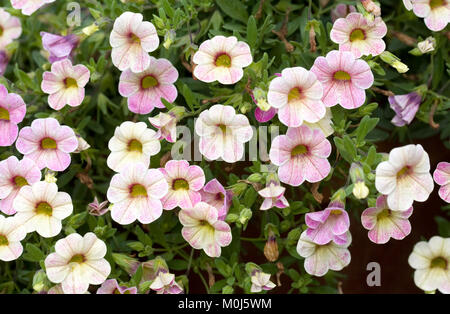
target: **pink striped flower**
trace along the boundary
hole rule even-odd
[[[156,276],[149,288],[157,292],[157,294],[181,294],[183,291],[182,287],[177,283],[175,279],[175,275],[170,273],[167,270],[161,269],[156,273]]]
[[[269,154],[270,159],[275,165],[279,166],[278,173],[281,182],[294,186],[300,186],[305,180],[309,182],[318,182],[325,178],[329,173],[331,169],[330,165],[327,159],[331,152],[331,144],[320,130],[316,129],[313,130],[306,126],[301,126],[297,128],[288,128],[286,135],[277,136],[273,141]]]
[[[164,139],[171,143],[175,143],[177,134],[176,128],[177,120],[176,115],[172,113],[166,113],[160,112],[157,116],[149,118],[149,122],[156,128],[159,130],[160,136],[159,140]]]
[[[195,77],[204,82],[210,83],[211,82],[218,81],[222,84],[233,84],[241,80],[243,76],[243,68],[251,64],[253,60],[249,46],[244,42],[238,41],[236,37],[215,36],[212,39],[204,41],[200,46],[198,51],[193,55],[193,61],[196,65],[193,73]]]
[[[218,220],[225,220],[225,218],[231,205],[233,195],[232,191],[227,191],[217,179],[213,179],[207,183],[200,192],[201,194],[201,200],[214,207],[218,210]]]
[[[446,162],[440,162],[437,166],[437,167],[433,174],[434,180],[437,184],[441,186],[439,190],[439,195],[442,199],[448,203],[450,203],[450,163]]]
[[[151,223],[160,217],[163,209],[161,199],[168,192],[168,185],[162,173],[156,169],[149,169],[144,163],[130,164],[118,174],[114,175],[107,193],[107,198],[113,205],[111,209],[111,216],[114,221],[124,225],[129,224],[137,220],[144,224]]]
[[[192,208],[182,209],[179,213],[179,217],[180,221],[183,226],[182,231],[183,238],[195,249],[203,249],[206,254],[211,257],[219,257],[221,254],[221,248],[230,245],[232,238],[231,227],[225,222],[218,219],[218,209],[203,202],[199,202]]]
[[[200,191],[203,187],[205,183],[205,176],[203,170],[198,166],[194,165],[190,166],[186,160],[171,160],[166,163],[164,168],[159,169],[164,176],[168,186],[168,193],[162,198],[163,209],[170,210],[178,206],[183,209],[186,208],[191,208],[201,201],[201,196]]]
[[[135,287],[120,286],[117,281],[116,279],[110,279],[105,281],[97,291],[96,294],[137,294],[137,288]]]
[[[5,86],[0,84],[0,146],[9,146],[13,144],[17,137],[18,133],[18,128],[17,124],[23,121],[26,113],[26,105],[23,100],[20,96],[14,93],[8,93],[8,92]]]
[[[345,18],[349,13],[356,12],[356,10],[355,6],[352,5],[342,4],[343,3],[339,4],[331,11],[331,18],[332,22],[334,22],[339,18]]]
[[[277,113],[277,109],[271,107],[266,111],[263,110],[258,107],[256,107],[254,113],[254,115],[257,121],[261,123],[264,123],[270,121]]]
[[[13,202],[22,187],[38,182],[41,178],[41,171],[31,159],[26,158],[26,157],[19,161],[15,156],[12,156],[7,159],[0,162],[0,210],[4,213],[10,215],[14,214],[16,212],[13,206]]]
[[[31,15],[40,8],[46,4],[51,3],[56,1],[54,0],[11,0],[11,4],[13,8],[17,9],[22,10],[22,14],[27,15]]]
[[[1,215],[0,216],[0,260],[6,262],[11,261],[17,259],[21,255],[23,251],[23,247],[20,242],[26,237],[26,231],[19,221],[14,217],[9,217],[7,218]]]
[[[60,61],[67,58],[71,59],[72,52],[75,49],[79,42],[79,38],[74,34],[70,34],[66,36],[62,36],[45,32],[40,32],[42,39],[42,43],[43,47],[49,54],[49,60],[51,64],[57,61]]]
[[[404,1],[405,6],[408,10],[412,10],[416,16],[424,18],[425,25],[432,31],[440,31],[444,29],[450,21],[450,0],[411,0],[409,4]]]
[[[281,122],[289,127],[299,127],[304,121],[313,123],[318,121],[325,116],[326,110],[322,101],[323,91],[322,85],[314,73],[301,67],[294,67],[292,68],[287,68],[282,71],[281,77],[276,77],[270,82],[268,94],[268,102],[270,106],[278,109],[278,116]]]
[[[178,72],[168,59],[156,59],[150,56],[150,66],[144,71],[139,73],[135,73],[129,69],[125,70],[120,76],[119,89],[119,93],[124,97],[128,97],[128,107],[130,111],[140,114],[149,114],[155,107],[160,108],[166,108],[160,99],[162,98],[171,103],[177,98],[177,90],[173,83],[178,79]]]
[[[404,239],[411,231],[411,225],[408,219],[413,214],[413,209],[412,205],[407,211],[393,211],[388,207],[386,195],[381,195],[377,198],[376,207],[367,208],[367,209],[363,211],[361,218],[361,223],[365,229],[369,230],[368,236],[371,241],[378,244],[383,244],[388,242],[392,236],[392,238],[398,240]]]
[[[71,61],[68,58],[51,64],[51,72],[46,71],[43,75],[43,79],[41,86],[42,91],[49,94],[48,101],[50,107],[55,110],[60,110],[66,105],[73,107],[80,106],[85,96],[85,87],[90,78],[90,73],[87,67],[81,64],[73,66]]]
[[[285,208],[289,206],[288,200],[284,197],[284,193],[286,189],[277,183],[272,181],[263,189],[257,193],[264,198],[264,200],[259,210],[267,210],[273,207],[281,208]]]
[[[386,46],[382,38],[387,34],[387,26],[380,17],[376,17],[373,22],[369,22],[361,13],[351,13],[345,18],[339,18],[334,23],[330,35],[331,40],[339,45],[339,51],[350,51],[358,58],[364,55],[370,55],[375,56],[380,54],[385,50]]]
[[[22,29],[20,19],[16,17],[12,16],[2,8],[0,8],[0,50],[1,50],[11,43],[16,39],[19,38],[22,33]]]
[[[147,21],[143,21],[143,15],[139,13],[125,12],[116,19],[110,37],[110,44],[112,48],[111,58],[114,65],[121,71],[129,69],[133,72],[138,73],[143,71],[150,66],[151,60],[148,53],[157,49],[159,45],[159,40],[155,26],[151,23]]]
[[[322,84],[324,90],[322,100],[327,107],[330,107],[339,104],[344,108],[349,109],[354,109],[363,105],[366,98],[365,89],[368,89],[374,83],[374,77],[368,64],[363,60],[356,59],[351,52],[343,51],[331,51],[324,57],[317,57],[311,70]]]
[[[64,171],[70,165],[71,161],[70,153],[75,151],[78,146],[78,141],[74,132],[70,127],[62,125],[54,118],[47,118],[43,119],[36,119],[32,122],[31,127],[25,127],[21,129],[16,145],[18,151],[34,161],[40,170],[46,167],[54,171]]]

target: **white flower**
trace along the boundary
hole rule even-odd
[[[251,292],[253,293],[257,293],[262,291],[263,290],[269,290],[273,289],[276,285],[272,282],[270,280],[271,275],[263,272],[259,270],[255,270],[252,275],[251,278],[252,285],[251,288]]]
[[[157,275],[154,280],[150,286],[150,290],[151,289],[157,292],[157,294],[179,294],[183,292],[183,290],[179,284],[175,281],[175,275],[170,273],[166,271],[158,271]]]
[[[24,239],[26,235],[26,231],[20,223],[15,217],[10,217],[6,218],[0,214],[0,261],[11,261],[17,259],[21,255],[23,251],[23,247],[20,241]]]
[[[379,192],[388,196],[387,200],[390,210],[406,211],[411,207],[414,201],[423,202],[427,200],[434,187],[433,179],[430,173],[430,163],[428,155],[421,145],[411,145],[395,148],[389,153],[389,159],[379,164],[376,169],[376,175],[375,184],[376,188]]]
[[[14,200],[13,207],[17,212],[15,216],[23,225],[28,233],[36,231],[40,235],[46,238],[53,237],[60,233],[62,226],[61,221],[71,215],[73,211],[73,205],[70,195],[64,192],[58,192],[58,186],[54,183],[50,183],[43,181],[34,183],[32,186],[26,186],[22,187],[18,195]]]
[[[157,133],[153,130],[149,129],[144,122],[140,122],[136,123],[128,121],[124,121],[120,126],[116,128],[114,135],[110,140],[108,146],[111,152],[107,160],[108,167],[117,172],[120,172],[123,167],[130,163],[142,162],[148,167],[150,163],[150,156],[156,155],[160,151],[161,147]]]
[[[417,287],[427,292],[432,292],[438,289],[441,293],[450,294],[450,238],[443,238],[439,236],[434,236],[428,242],[422,241],[417,243],[409,257],[408,262],[411,267],[415,269],[414,277],[414,281]]]

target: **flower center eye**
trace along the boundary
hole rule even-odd
[[[41,142],[41,148],[44,149],[55,149],[57,148],[57,144],[56,141],[50,138],[44,138]]]
[[[429,6],[430,4],[431,9],[433,9],[437,7],[442,6],[444,2],[444,0],[431,0]]]
[[[5,236],[0,234],[0,247],[3,246],[7,246],[9,243],[8,238]]]
[[[132,32],[129,36],[130,40],[131,43],[135,43],[140,44],[141,42],[140,38],[134,34]]]
[[[0,26],[0,36],[2,36],[4,31],[2,26]]]
[[[10,116],[9,111],[5,109],[0,107],[0,120],[4,120],[8,121],[10,120]]]
[[[134,139],[130,141],[128,145],[128,150],[132,152],[138,152],[142,153],[143,148],[142,143],[135,139]]]
[[[334,78],[338,80],[345,81],[347,81],[351,79],[350,75],[347,72],[343,71],[338,71],[334,73]]]
[[[64,80],[65,87],[68,88],[78,88],[78,86],[77,82],[74,78],[70,78],[70,77]]]
[[[333,215],[337,216],[342,215],[342,211],[340,210],[331,210],[330,214]]]
[[[141,82],[141,86],[143,89],[147,89],[158,85],[159,84],[157,79],[151,75],[147,75],[149,76],[144,77]]]
[[[294,148],[291,152],[291,157],[295,157],[299,155],[303,155],[303,154],[307,153],[308,150],[306,146],[300,144],[295,147]]]
[[[202,221],[199,221],[199,224],[203,229],[204,230],[209,233],[212,232],[212,234],[215,230],[213,226],[211,226],[211,225],[208,221],[204,220],[200,220]]]
[[[447,267],[447,260],[445,258],[441,257],[436,257],[438,258],[434,258],[431,262],[431,268],[439,268],[446,269]]]
[[[41,214],[49,216],[52,216],[52,207],[46,202],[42,202],[38,204],[36,208],[36,212],[37,214]]]
[[[218,126],[224,135],[225,134],[227,133],[227,126],[223,124],[219,124]]]
[[[25,178],[20,176],[16,176],[14,179],[14,184],[15,182],[16,187],[22,187],[28,185],[29,185],[29,184]]]
[[[390,216],[391,214],[391,210],[389,209],[384,209],[384,210],[380,212],[377,216],[377,220],[381,220],[386,218]]]
[[[231,57],[226,54],[221,54],[216,58],[215,63],[216,66],[231,67]]]
[[[140,184],[136,184],[132,186],[131,191],[131,196],[134,197],[144,197],[148,196],[146,188],[142,185]]]
[[[78,263],[80,264],[84,262],[85,260],[84,256],[81,254],[76,254],[78,255],[74,255],[70,260],[69,263]]]
[[[221,193],[217,193],[215,199],[219,201],[225,200],[223,199],[225,198],[224,195]]]
[[[173,181],[173,189],[176,190],[188,190],[189,188],[189,183],[184,179],[177,179]]]
[[[399,179],[403,177],[409,173],[410,169],[408,166],[403,167],[400,171],[397,172],[397,178]]]
[[[301,98],[301,92],[299,88],[295,87],[290,90],[288,94],[288,102],[295,100],[297,100]]]
[[[359,29],[356,29],[352,31],[350,35],[350,40],[351,42],[355,41],[364,40],[365,38],[365,34],[363,30]]]

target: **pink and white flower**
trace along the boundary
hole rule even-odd
[[[137,294],[137,288],[135,287],[120,286],[117,281],[116,279],[109,279],[104,282],[97,290],[96,294]]]
[[[71,59],[72,54],[74,50],[78,44],[80,40],[76,35],[72,34],[65,36],[58,35],[46,32],[40,32],[43,47],[49,54],[49,58],[50,64],[67,58]]]
[[[19,161],[15,156],[12,156],[7,159],[0,162],[0,210],[4,213],[10,215],[17,213],[13,207],[13,202],[22,187],[38,182],[41,178],[41,171],[31,159],[25,158]]]
[[[433,174],[434,180],[437,184],[441,186],[439,190],[439,195],[442,199],[448,203],[450,203],[450,163],[446,162],[440,162],[437,166],[437,167]]]
[[[22,10],[22,14],[27,15],[31,15],[36,11],[46,4],[51,3],[56,1],[54,0],[11,0],[11,4],[13,8],[17,9]]]
[[[159,270],[156,275],[151,285],[150,284],[150,289],[151,289],[157,292],[157,294],[181,294],[183,291],[182,287],[177,283],[175,279],[175,275],[163,270]]]
[[[428,155],[421,145],[415,145],[411,144],[393,149],[389,154],[389,159],[379,164],[376,169],[375,187],[381,193],[387,195],[387,203],[389,208],[394,211],[407,211],[412,205],[414,201],[423,202],[427,200],[434,187],[433,179],[430,173],[430,163]]]
[[[48,101],[50,107],[55,110],[60,110],[66,105],[73,107],[80,106],[84,99],[85,95],[85,87],[90,78],[90,70],[85,66],[80,64],[73,66],[71,61],[68,59],[62,59],[64,60],[54,62],[51,67],[51,72],[46,71],[43,75],[43,79],[41,86],[42,91],[49,94]]]
[[[144,122],[139,122],[135,123],[130,121],[125,121],[118,127],[115,130],[114,136],[109,141],[108,146],[112,153],[108,156],[107,163],[108,167],[114,171],[118,172],[128,164],[140,162],[145,164],[148,168],[150,164],[150,157],[158,154],[161,148],[161,145],[158,139],[158,135],[155,131],[148,128]]]
[[[229,245],[232,239],[231,228],[226,222],[218,219],[218,211],[215,207],[203,202],[198,202],[193,208],[183,209],[179,212],[179,217],[180,221],[183,226],[182,231],[183,238],[195,249],[203,249],[206,254],[211,257],[219,257],[221,254],[221,248]]]
[[[402,0],[405,7],[408,11],[409,11],[413,9],[412,2],[413,1],[415,0]]]
[[[70,153],[75,151],[78,146],[78,141],[73,130],[69,127],[64,125],[60,125],[56,119],[52,118],[47,118],[43,119],[36,119],[32,122],[31,126],[22,128],[16,143],[16,147],[18,151],[34,161],[40,170],[46,167],[54,171],[64,171],[70,165],[71,161]]]
[[[244,154],[244,146],[246,142],[250,141],[253,135],[253,130],[247,117],[241,114],[236,114],[235,109],[231,106],[226,106],[219,104],[211,107],[200,114],[195,125],[195,132],[200,136],[199,147],[200,153],[210,160],[216,160],[220,158],[229,163],[235,162],[241,159]]]
[[[300,256],[305,258],[304,267],[308,274],[320,277],[325,275],[329,270],[340,271],[349,264],[351,260],[351,256],[348,248],[351,243],[352,237],[348,231],[347,242],[341,245],[339,245],[332,241],[324,245],[318,245],[307,236],[307,231],[304,231],[301,235],[297,245],[297,251]]]
[[[0,50],[1,50],[11,43],[16,39],[19,38],[22,33],[22,29],[20,19],[16,17],[12,16],[2,8],[0,8]]]
[[[173,144],[176,140],[177,132],[176,128],[177,120],[175,114],[170,113],[166,113],[160,112],[157,116],[149,118],[149,122],[156,128],[159,130],[160,135],[160,139],[164,139]]]
[[[267,210],[273,207],[281,208],[285,208],[289,206],[288,200],[284,197],[284,193],[286,188],[272,181],[263,189],[257,193],[264,198],[264,200],[259,210]]]
[[[410,124],[414,118],[420,106],[422,98],[418,93],[414,92],[403,95],[399,95],[389,96],[388,99],[390,106],[395,112],[396,115],[394,117],[391,121],[393,124],[399,127]]]
[[[334,132],[331,109],[327,106],[325,116],[320,120],[319,121],[314,123],[304,122],[303,124],[311,128],[312,129],[317,129],[319,130],[327,137],[334,133]]]
[[[356,10],[355,6],[352,5],[342,4],[343,3],[339,4],[331,11],[331,18],[332,22],[334,22],[339,18],[345,18],[349,13],[356,12]]]
[[[338,104],[347,109],[354,109],[363,105],[366,98],[365,90],[372,86],[374,79],[372,72],[368,64],[363,60],[356,59],[350,51],[330,51],[325,57],[317,57],[310,72],[315,73],[318,79],[322,84],[324,91],[322,101],[328,107]]]
[[[273,141],[269,154],[270,159],[274,165],[279,166],[278,173],[281,182],[294,186],[300,186],[305,180],[312,183],[321,181],[329,174],[331,167],[327,159],[331,152],[331,145],[322,132],[318,129],[312,130],[306,126],[301,126],[297,128],[288,128],[286,135],[277,136]]]
[[[201,196],[201,201],[206,203],[214,207],[218,210],[218,220],[224,220],[228,212],[231,205],[233,195],[232,191],[226,190],[220,182],[216,179],[213,179],[207,183],[200,192]]]
[[[270,280],[271,275],[263,272],[259,269],[255,269],[252,274],[251,277],[251,292],[253,293],[257,293],[263,291],[271,290],[277,286],[271,281]]]
[[[387,202],[387,195],[382,195],[377,198],[376,207],[367,208],[367,209],[363,211],[361,218],[361,223],[365,229],[369,230],[368,236],[371,241],[378,244],[383,244],[388,242],[392,236],[392,238],[398,240],[404,239],[411,231],[411,225],[408,219],[413,214],[413,207],[411,207],[406,211],[393,211],[389,209]]]
[[[26,237],[26,233],[25,229],[15,217],[5,217],[0,214],[0,260],[6,262],[11,261],[17,259],[21,255],[23,251],[23,247],[20,242]]]
[[[130,111],[140,114],[149,114],[155,107],[160,108],[166,108],[160,99],[162,98],[171,103],[177,98],[177,90],[174,84],[178,78],[178,72],[168,59],[156,59],[150,56],[150,66],[141,72],[135,73],[129,69],[125,70],[120,76],[119,89],[119,93],[124,97],[128,97],[128,107]]]
[[[211,39],[205,41],[199,46],[199,50],[193,55],[193,61],[196,65],[194,69],[193,75],[201,81],[209,83],[217,80],[222,84],[233,84],[241,80],[243,76],[243,68],[251,64],[253,60],[250,49],[247,43],[239,41],[235,36],[226,37],[222,36],[216,36]]]
[[[113,176],[110,186],[107,192],[108,199],[113,205],[111,209],[111,216],[114,221],[124,225],[129,224],[137,220],[143,224],[147,224],[153,222],[161,216],[163,208],[161,198],[168,193],[168,185],[162,173],[156,169],[150,169],[143,163],[130,164],[130,165],[119,173]]]
[[[383,20],[379,17],[375,17],[374,21],[370,22],[360,13],[351,13],[344,18],[337,19],[334,23],[330,35],[331,40],[339,45],[339,51],[351,51],[357,59],[363,55],[370,55],[375,56],[380,54],[385,50],[386,46],[382,38],[387,34],[387,27]]]
[[[83,294],[88,290],[89,284],[99,285],[103,283],[109,275],[111,271],[111,266],[104,257],[107,251],[106,244],[93,233],[89,232],[82,237],[81,234],[73,233],[64,238],[57,241],[55,245],[55,252],[48,255],[45,261],[45,266],[48,279],[54,283],[61,283],[62,290],[66,294]]]
[[[450,0],[411,0],[412,10],[416,16],[424,18],[425,25],[432,31],[440,31],[444,29],[450,21]],[[404,2],[406,7],[411,7]]]
[[[168,186],[168,193],[163,197],[162,201],[164,209],[170,210],[178,206],[183,209],[194,207],[197,203],[201,201],[201,196],[200,191],[203,187],[205,183],[205,176],[203,170],[198,166],[194,165],[190,166],[186,160],[171,160],[166,163],[164,168],[159,169],[167,182]]]
[[[326,111],[325,106],[322,101],[323,91],[322,85],[314,73],[301,67],[285,68],[281,73],[281,77],[276,77],[270,82],[268,94],[268,102],[270,106],[278,109],[278,117],[282,123],[290,127],[299,127],[304,121],[313,123],[317,122],[325,116]]]
[[[73,206],[71,196],[64,192],[58,192],[58,188],[56,184],[42,181],[37,182],[30,186],[25,186],[21,188],[13,203],[13,209],[17,212],[15,216],[22,224],[28,233],[36,231],[39,235],[45,238],[53,237],[59,234],[62,228],[62,220],[70,216],[73,211]]]
[[[143,21],[143,15],[139,13],[125,12],[116,19],[110,37],[110,44],[112,48],[111,58],[114,65],[121,71],[129,69],[133,72],[138,73],[143,71],[149,67],[151,63],[151,59],[148,53],[157,49],[159,45],[159,38],[155,26],[151,23],[147,21]]]
[[[17,124],[23,121],[26,113],[26,105],[23,100],[20,96],[14,93],[9,93],[5,86],[0,84],[0,146],[9,146],[13,144],[17,137],[18,133],[18,128]]]

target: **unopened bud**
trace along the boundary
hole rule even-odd
[[[164,42],[163,45],[166,49],[170,49],[169,48],[174,41],[176,37],[176,32],[174,30],[170,30],[165,34],[164,38]]]
[[[57,182],[56,173],[56,172],[49,170],[45,173],[45,182],[50,183],[55,183]]]
[[[381,15],[381,11],[380,7],[371,0],[361,0],[361,4],[362,4],[366,11],[372,14],[376,17],[380,16]]]
[[[386,63],[393,67],[394,68],[400,73],[404,73],[408,71],[409,69],[407,65],[401,62],[401,61],[398,57],[391,53],[387,51],[384,51],[381,55],[380,53],[380,58]]]
[[[275,234],[271,231],[269,231],[269,236],[264,248],[264,254],[268,261],[273,262],[277,260],[279,256],[279,253],[278,246]]]
[[[369,192],[369,190],[364,181],[359,181],[355,183],[352,191],[355,198],[360,199],[364,199],[368,196]]]

